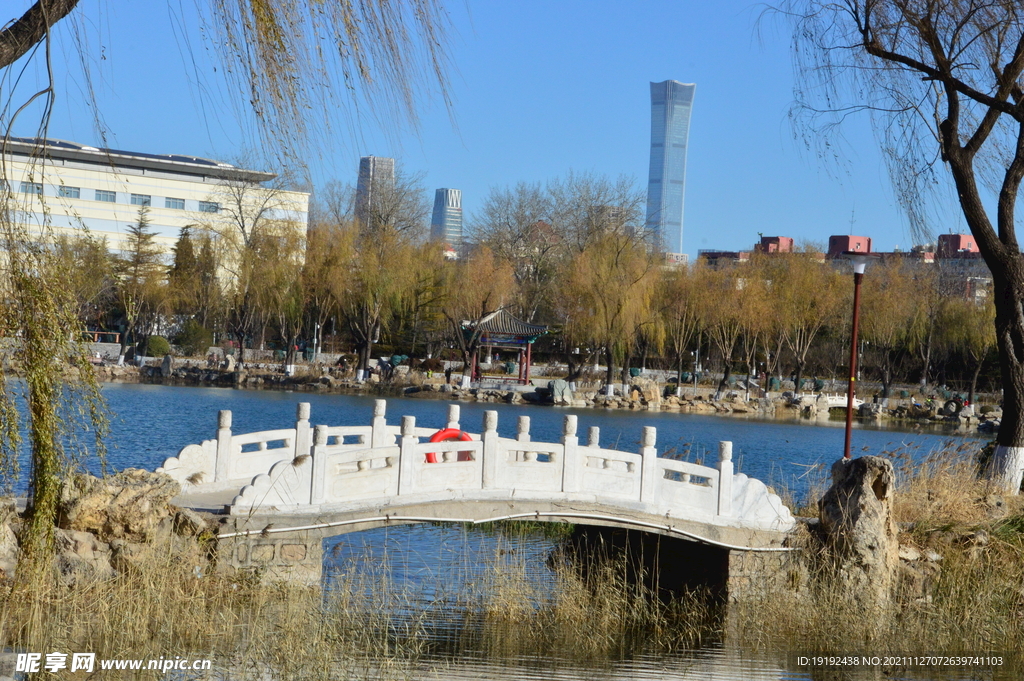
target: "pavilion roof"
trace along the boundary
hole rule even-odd
[[[463,330],[472,331],[480,330],[481,335],[493,335],[523,337],[535,338],[548,332],[548,326],[527,323],[517,318],[503,308],[487,315],[478,321],[466,320],[462,321]]]

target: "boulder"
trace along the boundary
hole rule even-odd
[[[235,370],[236,360],[234,355],[225,355],[223,367],[227,372],[232,372]]]
[[[9,524],[5,523],[0,523],[0,581],[13,579],[20,553],[19,546],[16,534]]]
[[[173,372],[174,362],[173,357],[169,354],[167,354],[163,357],[160,369],[161,376],[165,378],[171,376]]]
[[[78,475],[65,481],[61,490],[58,525],[63,529],[93,532],[102,539],[120,538],[135,541],[150,541],[167,525],[160,522],[170,517],[169,501],[180,492],[180,485],[167,475],[138,469],[126,469],[109,478],[100,479],[89,475]]]
[[[866,604],[885,605],[891,595],[899,559],[898,529],[892,515],[895,479],[892,462],[882,457],[867,456],[856,459],[841,459],[832,466],[833,484],[819,502],[820,525],[826,536],[826,545],[832,555],[842,587],[856,600]]]
[[[71,586],[94,580],[112,577],[115,573],[110,561],[110,546],[100,541],[91,532],[58,529],[55,537],[57,553],[57,566],[63,582]]]
[[[573,399],[573,395],[568,382],[563,379],[556,379],[549,382],[548,386],[555,405],[567,405],[571,403]]]

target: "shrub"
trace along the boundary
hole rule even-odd
[[[170,344],[167,339],[161,336],[150,336],[147,341],[145,355],[151,357],[161,357],[171,352]]]
[[[204,355],[206,351],[212,344],[213,340],[213,336],[212,332],[204,327],[197,321],[192,318],[186,321],[181,330],[174,338],[174,343],[180,347],[186,356],[199,356]]]

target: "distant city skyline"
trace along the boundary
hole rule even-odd
[[[672,80],[650,83],[651,113],[651,135],[646,224],[647,230],[655,234],[661,248],[672,254],[683,254],[683,222],[688,138],[695,85]]]
[[[403,170],[429,188],[460,188],[466,229],[493,189],[548,182],[573,172],[632,179],[638,189],[647,186],[650,158],[650,83],[676,79],[699,84],[702,93],[693,110],[686,165],[684,250],[692,257],[702,248],[744,249],[757,240],[757,233],[790,235],[800,244],[851,232],[871,236],[880,251],[913,246],[906,217],[895,197],[867,114],[849,114],[824,155],[807,146],[790,116],[795,96],[791,25],[782,17],[765,16],[756,0],[689,3],[661,0],[630,4],[628,13],[612,1],[521,2],[450,4],[451,108],[438,95],[419,99],[417,125],[384,120],[361,97],[357,108],[339,94],[336,114],[328,121],[309,120],[309,143],[301,165],[283,167],[263,151],[273,149],[256,124],[247,99],[230,86],[231,76],[204,41],[182,42],[181,36],[199,36],[204,30],[192,4],[175,5],[173,20],[144,3],[127,3],[112,12],[97,5],[74,21],[54,25],[52,63],[56,93],[46,135],[94,146],[215,158],[266,171],[290,171],[299,183],[319,191],[333,181],[353,185],[354,160],[371,154],[400,159]],[[967,230],[951,186],[948,201],[931,210],[933,234]],[[38,59],[14,87],[14,101],[24,101],[48,85],[48,71]],[[36,136],[42,99],[18,116],[13,135]],[[15,0],[27,10],[31,0]]]

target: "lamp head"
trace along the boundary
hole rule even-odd
[[[854,251],[843,251],[841,255],[852,262],[855,274],[864,274],[866,267],[868,263],[877,260],[881,257],[879,254],[871,253],[866,253]]]

